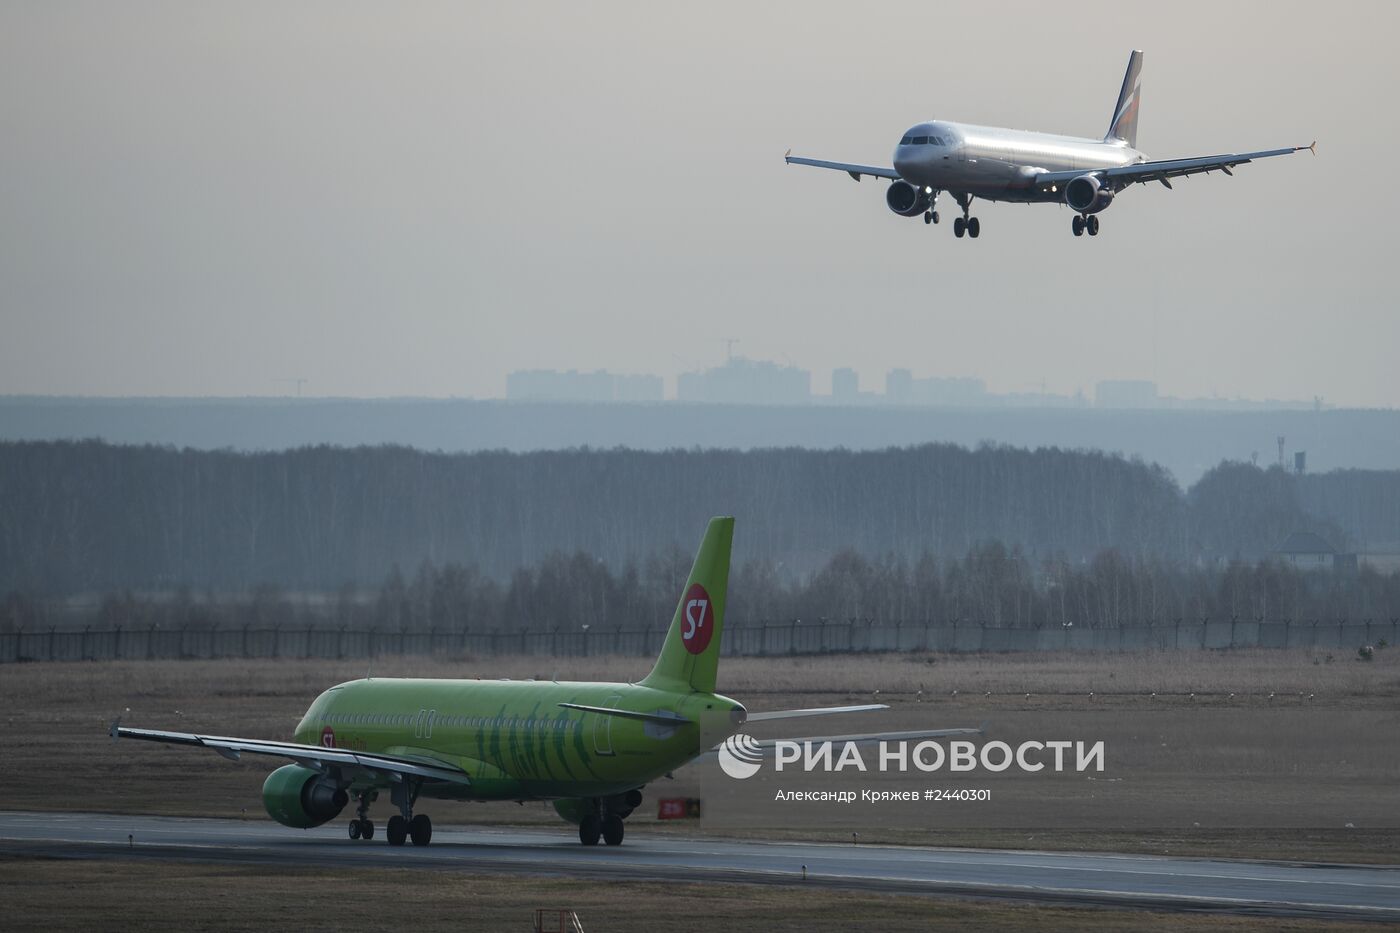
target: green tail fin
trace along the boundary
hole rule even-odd
[[[726,601],[734,521],[733,517],[717,517],[710,520],[674,615],[659,657],[651,673],[641,681],[642,685],[661,689],[713,693],[716,687],[716,676]]]

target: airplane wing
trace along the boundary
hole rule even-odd
[[[471,782],[463,770],[449,763],[426,757],[408,757],[302,744],[131,728],[114,725],[110,731],[111,738],[130,738],[171,744],[206,747],[231,760],[240,760],[242,753],[267,755],[289,759],[306,767],[318,770],[334,767],[360,769],[382,777],[412,777],[467,785]]]
[[[786,163],[843,171],[850,175],[855,181],[859,182],[862,175],[866,175],[894,180],[902,177],[892,168],[888,168],[811,159],[791,156],[789,150],[785,157]]]
[[[1168,188],[1172,187],[1168,179],[1219,170],[1231,175],[1233,167],[1260,159],[1291,154],[1304,150],[1315,152],[1315,140],[1311,145],[1237,154],[1226,154],[1184,159],[1151,161],[1113,168],[1093,170],[1076,170],[1036,174],[1034,184],[1038,189],[1066,183],[1085,174],[1093,174],[1117,190],[1132,184],[1158,181]]]

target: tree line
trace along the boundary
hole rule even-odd
[[[1223,463],[1186,492],[1159,466],[1096,451],[933,445],[872,451],[787,449],[638,451],[624,449],[444,454],[399,447],[317,447],[251,453],[84,442],[0,442],[0,591],[46,596],[126,590],[240,592],[263,583],[300,593],[377,587],[387,567],[446,566],[509,594],[518,573],[555,573],[552,553],[583,553],[613,568],[635,567],[643,577],[652,560],[692,551],[709,516],[738,515],[735,563],[784,587],[826,571],[833,554],[849,551],[878,569],[891,560],[915,577],[923,560],[964,559],[985,541],[996,541],[1035,569],[1056,561],[1079,572],[1109,551],[1129,565],[1258,562],[1292,531],[1315,530],[1336,544],[1400,538],[1400,471],[1347,471],[1302,477],[1246,464]]]
[[[1400,617],[1400,571],[1386,576],[1364,567],[1357,572],[1303,571],[1280,561],[1233,561],[1221,566],[1184,565],[1104,551],[1088,562],[1034,561],[999,543],[986,543],[957,559],[941,560],[928,553],[911,562],[894,555],[871,560],[851,550],[838,553],[813,575],[797,581],[783,578],[770,562],[753,560],[736,567],[730,578],[729,618],[739,624],[864,620],[885,624],[969,623],[1005,628],[1039,628],[1071,625],[1104,628],[1201,620],[1382,621]],[[690,557],[677,550],[614,569],[592,554],[555,554],[498,582],[471,565],[422,563],[410,577],[394,567],[378,587],[361,593],[346,587],[331,597],[308,599],[265,584],[241,595],[194,594],[185,587],[172,594],[113,593],[83,612],[63,611],[61,603],[11,594],[0,606],[0,631],[87,627],[95,629],[326,628],[420,632],[576,632],[586,627],[654,630],[669,624]]]

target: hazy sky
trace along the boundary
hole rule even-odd
[[[1312,398],[1343,405],[1400,406],[1400,326],[1394,285],[1400,194],[1396,171],[1397,8],[1387,3],[1081,3],[1052,12],[1045,4],[841,3],[68,3],[51,0],[0,7],[0,393],[227,395],[287,394],[295,376],[315,395],[501,396],[507,371],[519,368],[596,368],[667,375],[722,360],[722,338],[738,338],[737,352],[810,368],[821,392],[834,366],[854,366],[871,389],[895,366],[923,375],[982,376],[994,391],[1087,391],[1100,379],[1155,378],[1165,394]],[[1157,158],[1318,143],[1318,151],[1176,182],[1128,189],[1103,216],[1098,239],[1072,238],[1067,208],[981,204],[979,241],[888,212],[882,182],[782,164],[783,153],[884,164],[906,126],[933,117],[1096,136],[1105,130],[1130,48],[1146,50],[1139,146]]]

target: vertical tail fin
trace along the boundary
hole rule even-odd
[[[639,683],[645,686],[678,691],[714,692],[727,594],[727,588],[734,521],[733,517],[717,517],[710,520],[674,615],[659,657],[651,673]]]
[[[1143,59],[1142,50],[1134,50],[1131,54],[1121,91],[1116,104],[1108,131],[1104,137],[1105,141],[1122,140],[1135,149],[1137,144],[1137,131],[1140,101],[1140,76]]]

